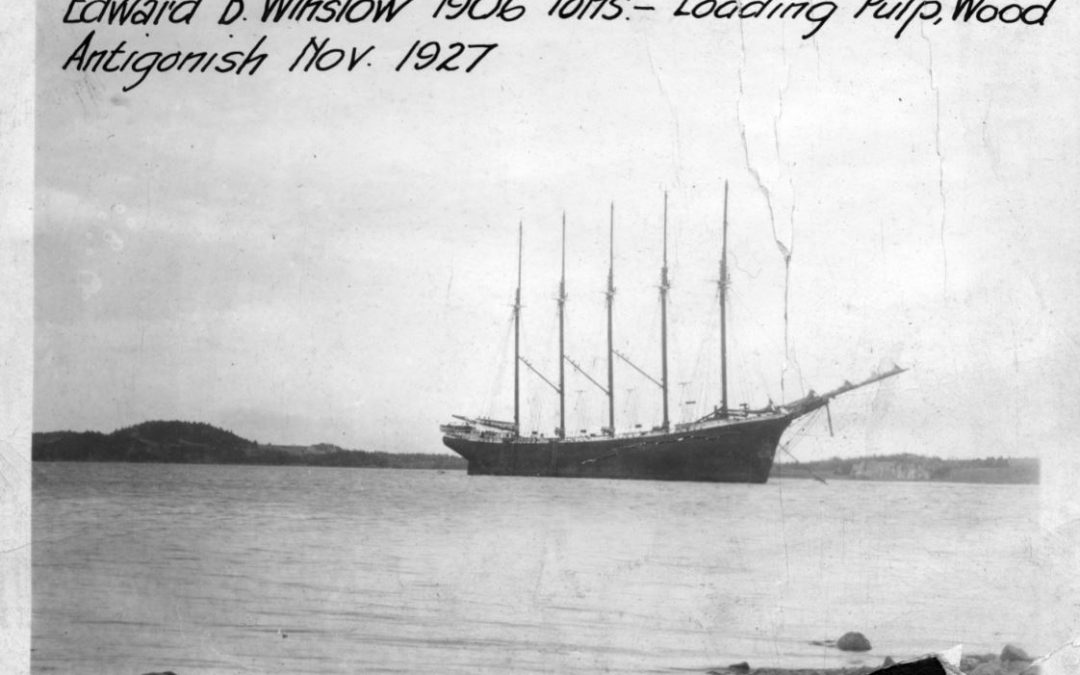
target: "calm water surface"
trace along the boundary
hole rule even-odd
[[[181,675],[200,673],[282,673],[671,672],[748,661],[753,665],[836,666],[918,654],[964,642],[966,648],[996,651],[1009,640],[1035,652],[1051,647],[1040,636],[1040,565],[1034,551],[1038,495],[1036,487],[913,483],[773,481],[763,486],[480,477],[454,472],[227,466],[36,463],[33,490],[33,672],[137,673],[170,669]],[[860,630],[875,644],[868,656],[851,656],[808,643]]]

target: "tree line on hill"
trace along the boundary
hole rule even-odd
[[[59,431],[34,433],[32,437],[32,460],[38,461],[156,462],[165,463],[291,465],[341,467],[446,469],[465,469],[465,460],[450,454],[396,453],[349,450],[332,445],[294,446],[263,444],[243,438],[231,432],[205,423],[181,421],[150,421],[116,430],[112,433]]]

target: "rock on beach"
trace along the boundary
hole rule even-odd
[[[1023,649],[1011,644],[1007,644],[1003,649],[998,659],[1002,662],[1019,661],[1029,662],[1033,660]]]
[[[844,651],[868,651],[872,649],[871,643],[864,635],[858,632],[847,632],[836,643],[837,648]]]

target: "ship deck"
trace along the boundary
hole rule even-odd
[[[550,436],[536,433],[526,436],[518,436],[510,432],[478,429],[470,432],[446,431],[445,436],[473,442],[486,443],[499,443],[534,444],[608,442],[615,440],[646,440],[696,431],[723,428],[785,418],[791,414],[780,409],[775,412],[761,413],[734,411],[727,419],[716,419],[677,424],[672,429],[666,430],[658,428],[628,431],[609,435],[598,433],[562,437]]]

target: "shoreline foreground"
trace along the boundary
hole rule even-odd
[[[983,653],[960,656],[960,650],[955,648],[944,654],[930,654],[902,661],[895,661],[890,657],[886,657],[881,665],[873,666],[857,666],[834,668],[780,668],[768,667],[754,668],[745,662],[704,670],[705,675],[1062,675],[1075,673],[1080,661],[1080,643],[1075,643],[1070,651],[1060,650],[1038,659],[1032,658],[1023,650],[1010,644],[1005,646],[1000,654]],[[183,675],[180,671],[161,670],[142,673],[142,675]]]
[[[1023,649],[1011,644],[1005,645],[1000,654],[987,653],[964,655],[959,647],[942,654],[930,654],[911,659],[896,661],[891,657],[886,657],[880,665],[871,665],[825,668],[800,668],[752,667],[746,662],[711,668],[704,671],[708,675],[1057,675],[1080,672],[1080,642],[1070,645],[1071,650],[1059,650],[1041,658],[1032,658]],[[864,651],[869,649],[869,642],[859,634],[848,633],[840,641],[854,634],[865,641],[865,647],[860,649],[849,649],[844,651]]]

